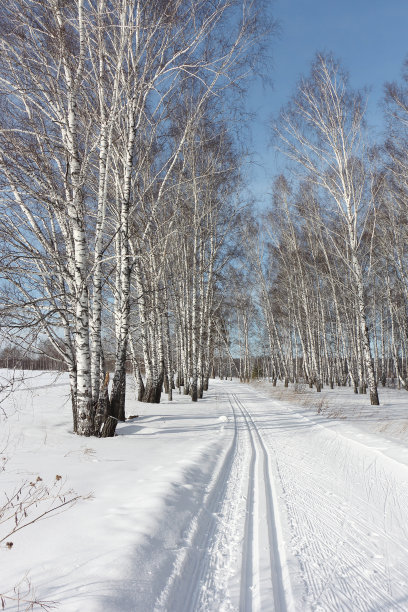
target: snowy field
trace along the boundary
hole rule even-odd
[[[1,405],[8,417],[1,416],[0,450],[4,469],[0,474],[2,489],[9,498],[24,482],[33,487],[48,486],[52,495],[61,488],[66,500],[80,494],[79,501],[9,536],[14,546],[1,548],[0,592],[14,597],[13,587],[20,583],[23,598],[28,580],[38,599],[55,602],[61,612],[192,612],[347,611],[375,611],[408,610],[408,394],[404,391],[380,390],[380,408],[370,407],[368,397],[353,395],[351,388],[315,393],[302,388],[286,390],[262,383],[249,386],[227,381],[212,381],[205,399],[193,405],[188,397],[175,395],[175,401],[152,405],[138,403],[129,388],[127,415],[140,415],[120,425],[114,439],[85,439],[71,434],[71,411],[67,375],[30,373]],[[50,498],[28,511],[27,522],[47,510]],[[11,520],[0,523],[0,541],[10,529]],[[17,603],[6,600],[6,610],[18,610]]]

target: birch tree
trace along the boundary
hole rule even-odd
[[[364,294],[365,278],[360,254],[361,234],[365,218],[372,204],[365,161],[364,123],[365,101],[362,94],[354,92],[349,88],[347,76],[331,56],[318,55],[313,64],[310,77],[299,82],[297,95],[282,112],[276,127],[281,149],[308,174],[318,187],[327,193],[346,230],[344,247],[348,255],[348,265],[353,278],[356,306],[356,313],[370,392],[371,405],[379,405],[376,380],[375,380],[367,322],[367,307]]]
[[[129,238],[130,219],[139,203],[134,190],[145,152],[136,148],[138,132],[160,113],[167,100],[186,76],[204,82],[207,96],[214,95],[218,83],[221,89],[245,76],[252,51],[255,55],[266,28],[258,28],[260,4],[223,1],[214,5],[204,1],[192,3],[182,0],[174,2],[126,0],[83,2],[13,0],[0,8],[0,79],[1,99],[0,138],[1,212],[7,228],[3,252],[8,270],[2,284],[3,309],[10,325],[38,327],[48,338],[67,364],[70,374],[74,431],[81,435],[100,435],[103,424],[123,417],[125,369],[130,322],[131,276],[137,255],[132,254]],[[105,300],[114,302],[116,349],[111,397],[107,398],[108,378],[104,365],[102,304]],[[180,152],[178,147],[169,153],[155,182],[168,175]],[[112,274],[116,279],[112,290]]]

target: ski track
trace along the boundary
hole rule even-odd
[[[283,612],[287,609],[282,574],[282,562],[279,551],[279,543],[274,506],[274,496],[272,488],[272,480],[270,472],[270,457],[260,432],[251,415],[236,394],[232,395],[244,418],[251,438],[252,458],[261,465],[256,475],[250,467],[250,487],[254,489],[254,495],[259,495],[264,492],[264,503],[258,502],[258,517],[255,517],[255,512],[248,509],[248,514],[252,514],[251,528],[249,533],[245,535],[244,541],[254,539],[255,523],[260,527],[266,523],[268,540],[269,566],[272,589],[269,599],[265,597],[263,603],[259,594],[260,603],[259,610],[267,610],[273,601],[275,612]],[[247,563],[254,560],[253,554],[243,555],[243,568],[245,558]],[[241,610],[251,610],[251,600]],[[242,584],[245,589],[245,582],[243,578]],[[259,509],[264,505],[263,512]],[[244,573],[248,576],[248,570]],[[241,595],[241,603],[244,599]],[[253,460],[250,465],[253,466]]]
[[[274,508],[275,496],[271,482],[270,454],[255,422],[243,403],[236,394],[229,394],[226,398],[232,415],[234,432],[230,446],[209,486],[203,506],[191,521],[187,538],[189,545],[180,552],[174,564],[173,571],[156,603],[155,611],[200,612],[230,612],[238,610],[242,612],[284,612],[288,610],[283,583],[279,541]]]
[[[235,412],[232,406],[233,424],[234,429],[232,441],[220,464],[207,488],[207,493],[204,498],[202,506],[198,512],[192,519],[186,535],[186,547],[180,550],[175,560],[173,570],[169,577],[166,585],[157,600],[155,607],[155,611],[176,610],[183,612],[187,612],[198,609],[201,592],[206,590],[206,585],[210,583],[209,572],[210,563],[216,547],[213,541],[217,526],[217,515],[223,500],[228,480],[233,476],[237,476],[233,470],[233,466],[239,463],[238,427]]]
[[[374,450],[360,442],[352,443],[324,427],[314,425],[279,403],[262,397],[249,387],[230,387],[218,392],[218,400],[224,402],[230,413],[232,432],[230,442],[206,490],[202,505],[190,522],[185,540],[186,545],[178,551],[167,583],[156,601],[155,612],[271,612],[302,611],[327,612],[334,611],[367,612],[408,610],[408,541],[401,537],[401,525],[408,525],[408,486],[395,481]],[[292,592],[292,586],[296,586],[296,598]]]

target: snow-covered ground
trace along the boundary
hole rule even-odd
[[[174,402],[149,405],[136,402],[129,390],[128,415],[140,415],[120,425],[115,439],[84,439],[72,434],[68,381],[65,375],[31,373],[1,405],[9,415],[1,421],[0,452],[7,460],[0,477],[2,488],[9,497],[25,481],[66,492],[70,489],[84,497],[64,511],[18,531],[10,537],[13,547],[1,547],[0,593],[10,592],[27,575],[38,599],[54,601],[61,612],[239,611],[369,611],[408,610],[408,416],[406,410],[408,395],[405,391],[380,390],[381,407],[370,408],[367,397],[355,396],[349,388],[313,394],[304,389],[293,390],[275,389],[265,383],[250,386],[228,381],[213,381],[204,399],[196,404],[176,393]],[[30,511],[27,520],[46,510],[46,501]],[[7,529],[7,523],[0,523],[0,541]],[[17,605],[8,600],[6,610],[17,610]]]

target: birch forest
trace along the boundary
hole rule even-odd
[[[346,71],[331,55],[317,54],[310,70],[269,128],[272,145],[286,164],[284,174],[270,177],[271,193],[267,207],[256,206],[246,186],[248,152],[245,140],[245,92],[255,71],[268,70],[266,52],[275,27],[261,0],[149,0],[10,0],[0,6],[0,179],[1,183],[0,280],[1,368],[41,359],[69,371],[74,431],[82,436],[113,436],[118,420],[125,420],[126,374],[133,373],[139,401],[158,403],[163,392],[173,399],[181,392],[195,402],[204,396],[210,376],[239,377],[243,383],[260,376],[288,386],[304,381],[320,392],[324,386],[350,385],[377,406],[382,385],[395,384],[408,389],[408,70],[398,83],[385,84],[383,108],[387,136],[376,142],[366,121],[367,93],[351,89]]]

